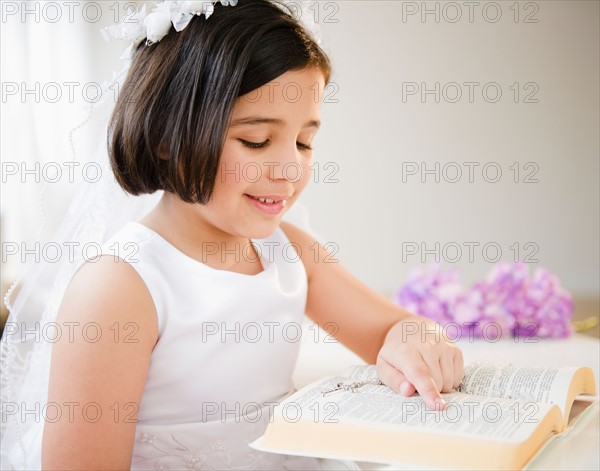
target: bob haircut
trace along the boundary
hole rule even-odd
[[[288,71],[314,67],[320,69],[327,85],[331,75],[331,64],[326,54],[297,21],[291,8],[274,0],[241,0],[236,7],[223,7],[218,1],[210,18],[194,17],[184,30],[176,32],[172,26],[168,34],[157,44],[147,45],[143,41],[135,50],[131,65],[108,125],[108,151],[113,172],[118,183],[128,193],[136,195],[163,190],[177,194],[184,202],[206,204],[211,198],[231,116],[236,99],[262,86]]]

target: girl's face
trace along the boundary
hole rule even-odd
[[[214,226],[235,237],[258,239],[267,237],[272,234],[279,224],[283,215],[296,201],[311,178],[312,151],[311,147],[320,124],[320,109],[324,86],[324,78],[319,69],[311,68],[287,72],[262,87],[239,98],[234,108],[223,151],[212,197],[208,203],[200,208],[203,217]],[[264,197],[268,201],[259,201]]]

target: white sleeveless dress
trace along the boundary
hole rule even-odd
[[[102,246],[102,253],[124,259],[137,271],[148,289],[156,310],[159,336],[151,355],[147,379],[139,407],[131,466],[131,470],[258,469],[300,469],[304,470],[333,469],[360,470],[359,463],[260,452],[247,446],[264,432],[274,406],[295,390],[291,379],[299,351],[302,324],[307,298],[307,275],[294,247],[279,227],[269,238],[250,241],[261,256],[263,271],[255,275],[247,275],[213,268],[184,254],[151,229],[137,222],[129,222]],[[36,422],[23,439],[23,446],[14,446],[0,465],[0,469],[21,470],[24,458],[27,470],[40,470],[43,421]]]
[[[103,253],[114,255],[116,249],[128,254],[125,258],[142,278],[148,288],[157,312],[159,337],[151,356],[147,380],[139,409],[131,469],[317,469],[331,464],[318,459],[260,452],[249,447],[248,443],[262,435],[274,405],[295,390],[291,379],[299,351],[300,328],[305,311],[307,292],[307,276],[303,265],[283,231],[279,227],[269,238],[251,241],[261,258],[263,271],[255,275],[248,275],[212,268],[184,254],[155,232],[140,223],[130,222],[105,244]],[[131,250],[133,241],[136,253]]]

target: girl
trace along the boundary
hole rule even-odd
[[[363,285],[340,266],[310,234],[281,219],[284,213],[292,207],[308,183],[315,136],[319,130],[321,98],[331,75],[330,60],[289,11],[269,0],[246,0],[231,8],[217,3],[209,18],[193,18],[180,32],[172,28],[156,44],[139,43],[109,126],[109,153],[116,180],[130,195],[164,192],[156,207],[141,219],[127,224],[103,246],[103,255],[93,263],[82,264],[70,282],[57,315],[58,325],[97,324],[103,333],[120,330],[121,336],[105,335],[93,342],[64,336],[53,345],[48,391],[48,404],[77,404],[83,412],[44,423],[41,460],[42,469],[319,469],[324,461],[258,452],[247,446],[263,432],[271,407],[294,390],[291,381],[298,345],[285,336],[282,326],[301,321],[305,313],[319,325],[336,325],[336,338],[370,363],[376,364],[380,381],[403,395],[421,394],[430,408],[444,408],[440,394],[458,386],[464,372],[460,350],[445,340],[434,323],[405,311]],[[114,247],[121,249],[135,243],[135,257],[115,256]],[[257,335],[239,335],[250,325]]]

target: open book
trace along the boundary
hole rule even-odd
[[[597,407],[597,397],[585,398],[596,394],[595,378],[590,368],[554,368],[503,366],[474,363],[465,367],[465,375],[459,392],[442,394],[448,405],[444,411],[429,410],[420,396],[405,397],[384,385],[366,384],[353,391],[345,390],[322,395],[340,382],[377,380],[375,365],[352,367],[341,376],[321,379],[292,394],[276,407],[264,435],[250,445],[257,449],[270,452],[391,464],[405,462],[429,467],[472,469],[522,469],[550,439],[568,430],[585,411]]]

